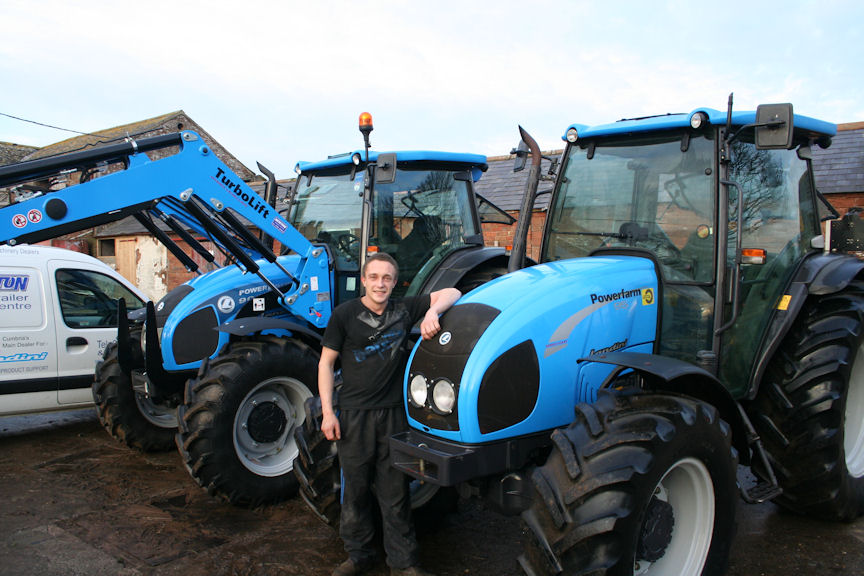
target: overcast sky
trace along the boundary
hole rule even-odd
[[[202,1],[0,0],[0,113],[83,132],[109,128],[182,109],[246,165],[255,170],[257,160],[285,179],[299,160],[313,160],[363,147],[356,120],[363,110],[374,114],[373,147],[380,150],[431,149],[499,155],[508,153],[518,139],[517,125],[522,124],[546,150],[562,147],[560,137],[569,123],[598,124],[619,119],[708,107],[725,110],[729,92],[734,92],[736,109],[753,109],[758,103],[793,102],[795,112],[838,123],[864,121],[864,4],[860,0],[780,1],[573,1],[539,2],[448,0],[413,2],[352,0]],[[0,140],[40,147],[75,135],[0,116]]]

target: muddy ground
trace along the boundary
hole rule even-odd
[[[101,428],[92,410],[28,417],[0,418],[0,575],[29,576],[115,575],[254,576],[296,575],[325,576],[345,557],[336,533],[309,512],[299,499],[258,510],[237,509],[208,496],[191,480],[176,453],[141,454],[115,442]],[[864,519],[844,525],[822,523],[785,514],[771,504],[742,506],[729,574],[737,576],[824,575],[864,575]],[[464,501],[442,530],[421,536],[422,564],[438,575],[502,576],[520,574],[515,559],[520,549],[521,530],[518,520],[500,517],[476,501]],[[372,576],[388,574],[383,562],[372,572]]]

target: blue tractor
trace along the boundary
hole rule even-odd
[[[772,500],[794,512],[846,522],[864,513],[864,262],[826,246],[821,220],[838,216],[814,187],[810,149],[829,146],[835,125],[793,113],[791,105],[764,105],[755,112],[733,112],[731,96],[728,111],[706,109],[595,126],[570,125],[544,232],[540,264],[513,272],[471,291],[443,316],[441,334],[415,345],[405,375],[405,405],[411,429],[391,439],[391,463],[419,481],[486,498],[504,513],[522,516],[528,539],[519,563],[527,575],[713,575],[725,572],[735,529],[737,496],[751,503]],[[737,479],[739,464],[749,467],[758,482]],[[530,148],[535,173],[540,164],[536,145]],[[530,193],[521,214],[530,214]]]
[[[0,186],[15,185],[62,171],[79,170],[82,182],[58,191],[44,189],[0,210],[0,243],[16,244],[34,242],[133,215],[191,270],[199,266],[155,223],[162,222],[204,259],[215,264],[215,257],[190,234],[210,240],[229,265],[196,277],[140,311],[127,312],[121,302],[117,343],[109,345],[98,368],[93,390],[100,418],[108,432],[131,446],[148,450],[179,448],[190,473],[201,486],[235,504],[253,506],[285,499],[297,492],[292,466],[297,453],[292,430],[304,420],[304,401],[317,393],[317,361],[320,339],[334,305],[359,294],[359,271],[366,254],[379,250],[391,252],[401,265],[399,292],[413,295],[453,285],[466,291],[506,271],[507,259],[503,248],[484,248],[478,206],[472,185],[487,167],[482,155],[421,151],[378,153],[368,149],[371,116],[362,115],[365,149],[314,163],[298,163],[296,185],[278,202],[272,173],[263,197],[248,187],[191,131],[0,168]],[[34,211],[43,216],[18,227],[15,215]],[[169,148],[177,153],[152,161],[146,153]],[[495,213],[494,207],[484,202],[487,216]]]

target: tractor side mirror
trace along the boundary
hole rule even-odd
[[[529,151],[529,146],[521,139],[516,149],[511,150],[511,154],[515,154],[516,158],[514,164],[513,172],[520,172],[525,168]]]
[[[791,149],[793,140],[793,107],[791,103],[759,105],[756,112],[755,143],[757,149]]]
[[[375,170],[375,180],[376,184],[385,184],[394,183],[396,176],[397,159],[395,153],[383,153],[378,155]]]

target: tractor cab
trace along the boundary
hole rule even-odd
[[[774,105],[758,112],[731,112],[706,109],[591,127],[572,124],[565,133],[566,146],[541,251],[541,261],[614,253],[648,254],[657,264],[662,282],[662,308],[656,352],[698,364],[719,375],[734,396],[746,389],[756,357],[775,310],[782,310],[784,291],[805,257],[824,248],[819,216],[820,202],[814,186],[810,161],[810,147],[817,143],[827,148],[835,126],[803,116],[792,116],[791,105]]]
[[[380,251],[392,255],[399,264],[399,279],[394,295],[418,295],[434,271],[439,269],[443,261],[456,252],[482,248],[483,244],[473,184],[488,167],[483,155],[422,151],[383,153],[369,151],[347,154],[316,163],[302,162],[297,165],[298,179],[287,220],[306,237],[327,245],[332,255],[336,273],[337,303],[360,295],[360,269],[365,255]]]

